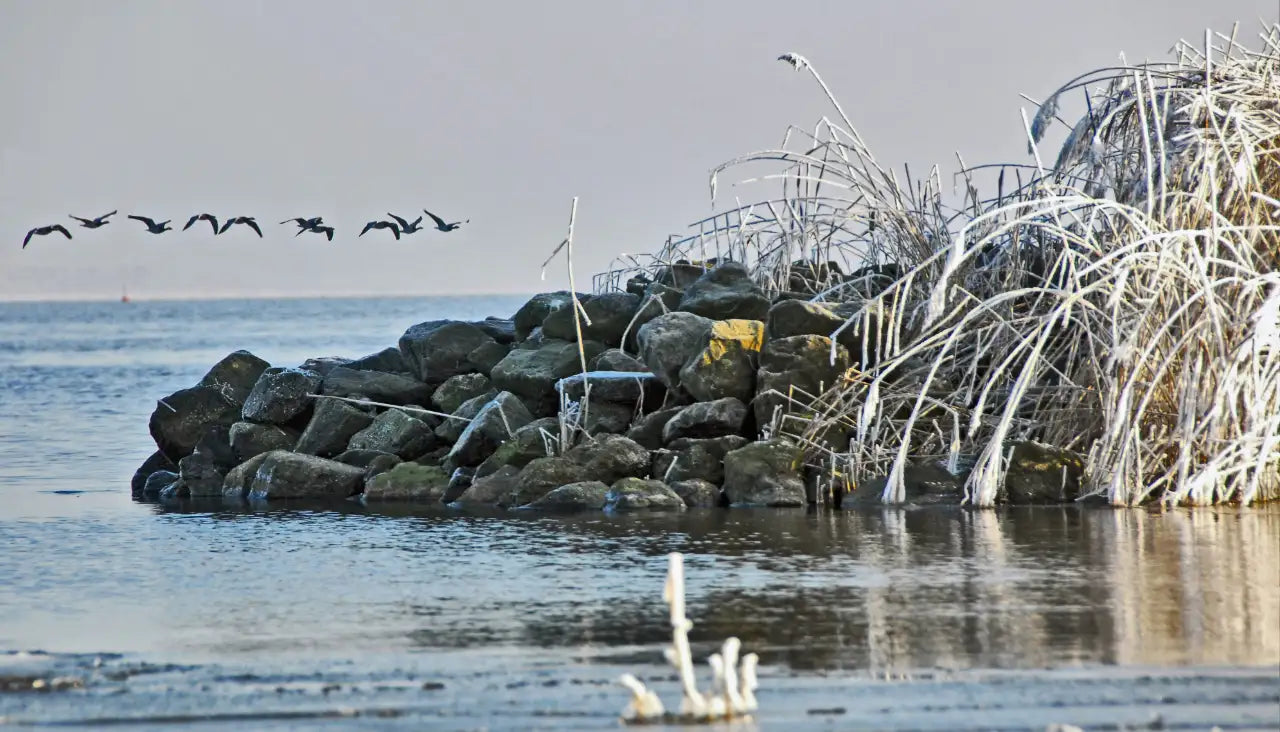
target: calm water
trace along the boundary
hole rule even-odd
[[[625,669],[651,680],[670,706],[679,698],[659,652],[669,637],[660,595],[667,551],[685,551],[696,658],[733,633],[762,658],[759,729],[1041,729],[1053,721],[1109,730],[1158,722],[1167,728],[1280,729],[1280,514],[1278,510],[1170,512],[1052,509],[977,512],[932,508],[862,512],[708,511],[669,516],[560,518],[360,506],[251,509],[134,503],[127,481],[153,447],[145,424],[157,397],[191,384],[228,351],[244,347],[280,366],[323,355],[359,356],[393,344],[405,327],[425,319],[511,314],[522,298],[423,299],[0,305],[0,722],[157,728],[195,719],[232,729],[345,727],[425,729],[610,729],[627,698],[611,681]],[[54,693],[3,693],[3,677],[50,674],[80,678],[85,687]]]

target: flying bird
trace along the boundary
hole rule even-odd
[[[198,215],[193,215],[184,226],[182,230],[184,231],[190,228],[198,221],[206,221],[210,222],[214,234],[216,235],[219,231],[219,225],[216,217],[207,213],[203,213]]]
[[[313,229],[323,223],[323,217],[306,218],[298,217],[284,220],[279,224],[285,224],[291,222],[296,223],[300,230],[299,232]]]
[[[318,225],[313,227],[301,229],[298,233],[311,232],[326,235],[329,241],[333,241],[334,229],[332,226],[320,226]]]
[[[254,217],[248,216],[234,217],[225,221],[217,233],[220,234],[225,233],[233,224],[243,224],[248,226],[254,230],[260,238],[263,236],[261,230]]]
[[[372,229],[390,229],[395,236],[396,240],[400,240],[400,231],[395,223],[386,221],[369,221],[358,236],[362,236]]]
[[[22,248],[25,249],[32,237],[48,235],[54,232],[61,232],[68,240],[73,237],[66,228],[58,224],[53,225],[34,228],[28,231],[23,242]]]
[[[421,223],[423,217],[420,216],[412,222],[409,222],[405,219],[388,212],[387,215],[396,220],[402,234],[412,234],[422,229]]]
[[[461,222],[446,223],[444,220],[428,211],[423,209],[424,213],[435,221],[437,229],[444,232],[448,232],[456,229],[465,223],[469,223],[469,219]]]
[[[84,218],[71,215],[69,217],[79,222],[83,228],[95,229],[110,223],[107,219],[118,212],[114,210],[111,212],[92,219]]]
[[[128,215],[129,219],[137,220],[145,224],[149,233],[159,234],[172,229],[168,226],[171,220],[166,220],[159,223],[148,217],[135,215]]]

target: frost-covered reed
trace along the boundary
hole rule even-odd
[[[903,471],[911,460],[977,458],[966,485],[966,503],[991,506],[1001,493],[1008,442],[1029,439],[1085,454],[1085,491],[1118,505],[1244,503],[1280,498],[1280,23],[1265,28],[1250,48],[1233,33],[1178,44],[1171,62],[1116,66],[1081,75],[1053,93],[1022,123],[1032,163],[961,168],[957,201],[946,197],[937,167],[919,180],[881,167],[809,60],[791,53],[780,59],[818,82],[837,112],[808,131],[789,128],[781,146],[728,161],[711,173],[713,205],[727,172],[745,164],[769,163],[774,171],[741,182],[770,182],[777,195],[733,207],[695,224],[696,234],[671,240],[652,258],[625,257],[596,287],[616,287],[628,274],[677,261],[728,258],[745,262],[767,292],[787,291],[800,267],[821,274],[828,261],[859,277],[817,277],[812,301],[855,304],[847,323],[863,346],[843,380],[812,399],[803,422],[788,428],[816,461],[835,466],[853,482],[887,473],[886,502],[904,498]],[[835,430],[849,433],[852,448],[833,452],[821,438]],[[1062,120],[1063,109],[1074,104],[1083,110],[1074,122]],[[1061,133],[1063,141],[1052,151],[1046,141]]]

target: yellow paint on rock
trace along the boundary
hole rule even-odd
[[[702,354],[703,363],[708,364],[723,357],[730,348],[759,352],[763,346],[764,336],[764,323],[756,320],[732,319],[713,322],[709,336],[709,344]]]

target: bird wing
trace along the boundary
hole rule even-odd
[[[333,227],[323,227],[322,230],[323,230],[326,235],[328,240],[332,241],[334,235],[334,231]],[[319,232],[321,229],[317,229]]]
[[[379,222],[372,221],[368,222],[362,230],[359,236],[363,236],[366,233],[371,229],[376,227]]]
[[[36,229],[30,229],[27,233],[23,241],[22,248],[25,249],[36,231]]]
[[[94,221],[89,219],[78,217],[73,215],[69,215],[69,217],[86,225],[91,223]]]
[[[423,217],[419,216],[413,221],[411,226],[415,229],[419,228]]]
[[[200,219],[209,221],[215,235],[219,232],[219,225],[216,217],[212,215],[205,213],[207,214],[201,214]]]
[[[201,219],[201,215],[192,215],[181,230],[185,231],[190,228],[196,221]]]
[[[129,215],[127,218],[137,220],[146,224],[148,228],[155,226],[154,220],[144,216],[133,215]]]
[[[72,235],[66,228],[59,224],[56,224],[50,227],[50,231],[57,231],[63,234],[66,238],[71,239]]]
[[[290,222],[294,222],[301,226],[303,219],[299,218],[295,218],[291,219],[287,219],[278,223],[285,224]]]
[[[242,222],[249,226],[257,233],[260,238],[262,238],[262,232],[257,222],[251,218],[250,218]]]
[[[388,211],[388,216],[395,220],[401,229],[407,228],[408,224],[407,220],[389,212]]]
[[[233,218],[225,221],[222,225],[217,231],[218,234],[225,233],[236,220]]]
[[[387,224],[387,228],[390,228],[394,235],[397,242],[400,238],[400,231],[395,225],[388,222]]]
[[[101,216],[96,220],[104,221],[118,212],[116,209],[111,212]]]
[[[428,211],[423,209],[424,213],[432,219],[436,223],[438,227],[443,227],[447,225],[444,220]]]

